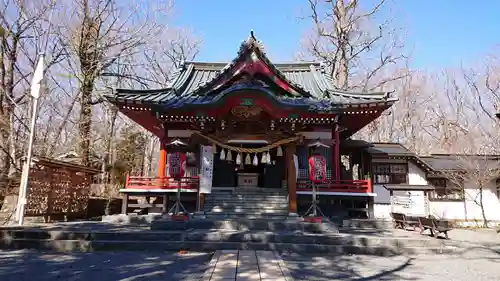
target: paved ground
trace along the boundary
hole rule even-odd
[[[287,269],[281,266],[284,264],[278,254],[270,251],[230,251],[226,250],[216,252],[211,262],[212,269],[207,270],[204,281],[291,281],[290,275]]]
[[[485,281],[500,280],[498,268],[500,267],[500,235],[493,231],[456,229],[450,232],[450,239],[461,242],[466,249],[455,254],[435,255],[420,255],[409,257],[404,256],[388,257],[363,256],[359,255],[327,256],[323,255],[309,256],[283,253],[281,256],[286,266],[295,280],[319,281],[326,280],[330,281],[341,280],[363,281],[372,280],[386,280],[403,281],[410,280],[433,281],[438,280],[443,281],[447,280],[454,281]],[[418,235],[418,233],[406,232],[406,235]]]
[[[354,256],[309,256],[281,255],[285,262],[294,280],[329,281],[344,280],[348,281],[386,280],[403,281],[410,280],[433,281],[438,280],[443,281],[447,280],[454,281],[486,281],[499,280],[500,253],[494,253],[487,250],[479,250],[475,249],[461,255],[452,256],[444,255],[404,257],[405,256],[391,257]]]
[[[133,252],[105,252],[83,253],[55,253],[22,250],[18,251],[0,251],[0,281],[52,281],[56,280],[67,281],[85,280],[96,281],[111,281],[120,280],[125,281],[152,280],[172,281],[189,280],[201,280],[211,256],[210,254],[189,253],[182,255],[171,253],[158,254]]]
[[[43,280],[154,280],[166,280],[170,281],[191,280],[215,281],[220,280],[271,280],[280,281],[284,271],[289,270],[290,274],[296,281],[347,280],[426,280],[481,281],[500,280],[498,270],[500,266],[500,234],[495,231],[456,229],[450,232],[450,239],[464,244],[468,250],[452,255],[422,255],[410,257],[400,256],[395,257],[351,256],[309,256],[281,253],[282,262],[269,252],[265,253],[243,251],[235,255],[230,253],[218,263],[210,264],[211,255],[196,253],[184,255],[168,253],[161,254],[140,252],[55,253],[30,251],[0,251],[0,281]],[[103,226],[90,223],[82,228],[106,230],[129,231],[141,231],[142,227]],[[396,230],[391,235],[407,237],[420,237],[418,233]],[[68,225],[64,224],[50,227],[54,229],[68,229]],[[76,228],[81,230],[82,226],[71,225],[69,229]]]

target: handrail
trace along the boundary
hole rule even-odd
[[[373,189],[371,180],[326,180],[325,182],[316,184],[317,191],[330,192],[340,192],[363,193],[371,193]],[[312,188],[312,182],[308,179],[297,179],[297,191],[310,191]]]
[[[179,189],[177,188],[188,190],[198,190],[199,182],[199,177],[197,176],[184,177],[179,179],[177,179],[170,177],[151,177],[135,176],[131,176],[127,175],[125,185],[125,189],[167,189],[165,190]]]

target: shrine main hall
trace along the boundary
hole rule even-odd
[[[185,204],[192,200],[197,209],[203,208],[204,199],[218,190],[251,189],[264,192],[273,190],[285,192],[288,213],[304,213],[311,201],[312,184],[309,178],[308,159],[312,154],[326,157],[326,179],[317,185],[317,193],[324,212],[345,206],[347,201],[350,209],[370,209],[375,195],[372,186],[371,156],[367,149],[369,143],[350,139],[354,134],[377,118],[397,101],[389,92],[368,93],[343,91],[335,88],[326,66],[316,62],[272,63],[265,54],[263,46],[251,32],[251,36],[242,43],[235,58],[230,63],[184,62],[164,88],[143,90],[133,89],[116,89],[106,96],[107,100],[118,107],[119,111],[160,139],[161,143],[156,178],[129,174],[125,188],[121,190],[126,197],[135,195],[157,196],[166,210],[169,198],[173,196],[172,190],[180,187]],[[184,143],[185,160],[180,164],[178,154],[170,149],[172,142]],[[183,179],[176,179],[170,174],[176,169],[183,169]]]

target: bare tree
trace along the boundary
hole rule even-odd
[[[403,39],[400,35],[402,31],[394,26],[392,19],[380,15],[395,13],[384,13],[392,8],[390,1],[382,0],[375,1],[371,7],[364,6],[358,0],[308,0],[309,7],[308,18],[313,22],[313,30],[304,45],[307,52],[316,59],[325,62],[333,83],[338,89],[350,91],[395,91],[395,95],[400,99],[392,108],[383,113],[383,115],[357,134],[357,137],[372,141],[397,141],[417,150],[425,150],[428,146],[421,145],[428,138],[425,127],[430,125],[423,120],[427,117],[427,112],[423,109],[432,104],[433,96],[426,91],[426,75],[411,70],[405,53]]]
[[[357,89],[370,90],[383,88],[385,84],[402,78],[409,73],[399,71],[397,65],[406,58],[402,51],[403,43],[396,33],[396,29],[390,26],[390,19],[378,23],[374,20],[386,5],[385,0],[377,1],[370,9],[363,9],[358,0],[309,0],[309,16],[314,26],[314,31],[306,43],[306,50],[315,58],[327,63],[331,76],[336,87],[343,90]]]
[[[172,29],[166,36],[166,42],[157,48],[145,50],[144,55],[146,62],[144,71],[148,73],[151,78],[158,86],[163,87],[171,80],[171,74],[180,68],[182,63],[194,59],[198,53],[201,45],[201,40],[192,35],[191,31],[184,29]]]
[[[65,58],[57,41],[49,34],[45,32],[51,24],[48,20],[48,15],[55,5],[53,1],[37,1],[13,0],[4,2],[0,6],[0,87],[0,114],[7,122],[0,132],[1,140],[0,145],[3,165],[2,176],[11,175],[16,171],[16,160],[19,156],[17,151],[25,142],[24,136],[28,128],[24,122],[28,116],[24,113],[29,112],[29,91],[30,77],[33,72],[38,53],[47,51],[45,68],[48,69]]]
[[[91,150],[92,106],[99,103],[103,100],[95,94],[96,83],[101,76],[123,76],[131,79],[135,78],[122,73],[113,72],[113,65],[120,59],[133,55],[152,38],[160,32],[154,20],[150,20],[150,15],[142,10],[141,3],[126,2],[113,0],[80,0],[75,2],[74,11],[74,27],[70,26],[64,33],[68,51],[74,59],[68,64],[72,68],[79,83],[79,99],[80,109],[78,125],[79,133],[79,152],[82,164],[88,165]]]
[[[484,198],[486,190],[494,184],[496,184],[496,180],[500,178],[500,156],[485,154],[470,155],[458,154],[453,157],[456,163],[456,167],[453,169],[442,171],[443,176],[450,181],[452,185],[452,189],[456,189],[459,193],[463,194],[465,208],[467,211],[467,201],[473,201],[480,209],[483,222],[483,227],[488,228],[489,226],[489,221],[485,209],[486,208]]]
[[[434,138],[434,145],[446,153],[454,153],[455,168],[442,173],[465,197],[464,207],[467,208],[467,201],[472,201],[480,208],[484,227],[489,227],[484,198],[485,192],[500,176],[499,142],[497,134],[496,120],[492,118],[491,113],[486,108],[487,103],[482,89],[487,89],[490,82],[491,73],[478,71],[471,68],[467,69],[460,69],[447,71],[441,84],[442,89],[434,107],[430,107],[432,128],[430,133]]]
[[[462,67],[463,78],[469,89],[476,99],[479,112],[489,119],[484,121],[487,121],[496,123],[497,119],[495,115],[500,109],[500,57],[497,55],[491,55],[482,60],[480,65],[476,67]]]
[[[154,4],[147,1],[87,0],[78,0],[73,6],[69,6],[74,12],[71,23],[60,30],[70,57],[65,68],[78,83],[78,103],[80,108],[77,124],[79,133],[78,148],[82,164],[88,164],[92,148],[91,143],[103,142],[105,162],[109,162],[111,151],[110,142],[117,128],[117,109],[102,105],[101,93],[110,91],[111,87],[139,87],[146,88],[167,83],[172,67],[184,60],[192,58],[197,53],[199,41],[191,41],[190,33],[180,31],[167,25],[167,17],[171,10],[170,1]],[[92,122],[106,122],[107,132],[92,126]],[[104,114],[110,118],[105,119],[96,117]],[[100,136],[100,140],[93,139]]]

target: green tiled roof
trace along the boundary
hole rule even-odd
[[[181,107],[187,104],[209,104],[220,98],[223,82],[230,75],[237,75],[235,68],[239,63],[249,58],[249,56],[263,63],[272,71],[274,76],[288,84],[291,90],[285,94],[277,92],[274,96],[278,101],[288,105],[307,106],[312,107],[316,110],[329,110],[333,108],[340,108],[351,105],[360,106],[367,104],[391,104],[398,99],[390,96],[389,92],[373,93],[349,92],[339,90],[334,87],[332,81],[325,72],[324,68],[318,63],[307,62],[293,63],[282,63],[272,64],[263,51],[260,42],[254,39],[253,35],[242,44],[236,58],[229,63],[185,62],[180,69],[173,74],[170,83],[163,89],[146,90],[116,89],[114,93],[105,97],[113,103],[149,103],[160,104],[166,107]]]

